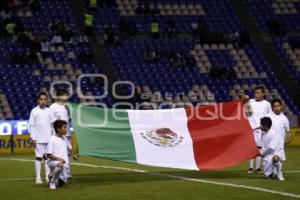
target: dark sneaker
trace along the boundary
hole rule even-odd
[[[274,179],[274,174],[273,173],[268,176],[265,176],[265,178],[270,179]]]
[[[57,185],[58,187],[62,187],[65,183],[62,179],[58,179]]]
[[[248,174],[252,174],[253,172],[253,168],[249,168],[248,173]]]
[[[255,171],[255,173],[259,174],[262,173],[261,169],[259,168],[258,167]]]

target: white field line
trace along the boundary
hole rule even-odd
[[[169,174],[155,173],[144,170],[137,169],[131,168],[119,167],[103,165],[97,165],[81,163],[76,162],[78,163],[72,163],[72,165],[88,167],[94,168],[113,169],[127,171],[142,173],[147,174],[160,176],[177,179],[184,180],[184,181],[197,182],[208,184],[223,186],[235,188],[238,188],[251,190],[268,193],[273,194],[300,199],[300,195],[298,194],[284,192],[273,190],[263,188],[259,187],[245,185],[228,183],[212,181],[200,179],[184,177],[185,176],[178,176]],[[0,159],[1,160],[8,160],[26,162],[34,162],[34,160],[26,159],[17,159],[9,158],[7,159]],[[293,171],[288,171],[289,173],[296,172],[298,173],[298,169]]]
[[[300,170],[290,170],[288,171],[284,171],[284,173],[300,173]]]
[[[7,178],[9,179],[0,179],[0,182],[13,181],[30,181],[35,179],[33,178],[9,178],[11,179]]]

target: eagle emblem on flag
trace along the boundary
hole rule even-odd
[[[156,129],[151,129],[141,133],[142,137],[145,139],[149,142],[157,146],[166,147],[174,147],[181,143],[183,141],[183,137],[174,132],[169,128],[160,128]]]

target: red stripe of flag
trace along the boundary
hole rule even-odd
[[[258,150],[255,143],[251,127],[248,121],[243,114],[243,107],[241,101],[232,101],[234,102],[223,103],[214,105],[196,107],[194,108],[186,109],[187,116],[189,117],[188,124],[188,128],[193,141],[194,154],[197,165],[199,169],[203,170],[220,169],[238,164],[242,162],[250,159],[258,155]],[[231,117],[237,116],[236,119],[226,119],[220,116]],[[213,119],[202,119],[214,116]]]

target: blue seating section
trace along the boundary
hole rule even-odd
[[[275,48],[278,55],[283,60],[287,67],[292,77],[300,84],[300,72],[294,64],[292,58],[291,60],[288,54],[287,55],[286,49],[283,48],[283,44],[289,42],[285,39],[279,38],[273,38],[273,44]],[[300,41],[299,39],[298,37],[298,41]]]
[[[30,17],[20,17],[21,22],[23,23],[25,28],[31,30],[34,35],[43,34],[47,34],[49,33],[49,29],[48,27],[49,23],[53,22],[53,20],[60,20],[61,22],[68,23],[70,24],[73,30],[73,31],[78,32],[78,27],[77,27],[75,18],[72,14],[67,0],[41,0],[43,1],[39,1],[40,5],[40,7],[39,11],[35,13]]]
[[[46,76],[52,77],[57,76],[60,78],[68,73],[66,69],[48,69],[46,64],[9,64],[9,55],[12,53],[17,53],[24,52],[29,49],[13,43],[11,42],[2,42],[0,44],[1,56],[3,56],[0,67],[0,94],[5,94],[9,103],[15,119],[28,119],[30,110],[36,105],[35,96],[42,88],[46,88],[49,92],[51,82],[43,81]],[[50,52],[49,54],[54,64],[70,64],[73,66],[73,70],[80,69],[83,74],[100,74],[98,67],[94,64],[86,64],[82,63],[77,60],[73,60],[67,57],[67,52],[73,51],[77,57],[82,52],[86,52],[90,49],[85,45],[69,45],[65,47],[65,52]],[[99,95],[103,94],[103,87],[98,85],[91,85],[87,79],[83,79],[81,83],[81,87],[83,94],[91,93],[94,95]],[[111,96],[109,96],[103,99],[95,100],[97,102],[104,102],[107,106],[111,107],[113,103]],[[69,99],[73,102],[79,102],[79,98],[76,93]],[[77,80],[71,81],[73,88],[76,92]],[[40,76],[34,76],[33,74],[34,70],[40,70]],[[61,87],[66,85],[60,85]]]
[[[149,86],[152,91],[159,91],[163,94],[168,93],[175,95],[182,92],[187,93],[195,85],[207,85],[208,89],[215,94],[216,102],[230,101],[233,97],[229,95],[235,85],[252,84],[264,84],[269,90],[276,89],[287,105],[294,114],[300,114],[300,110],[286,92],[263,57],[256,44],[252,40],[249,45],[245,45],[243,49],[258,74],[265,73],[266,78],[250,78],[224,79],[212,78],[209,73],[200,73],[196,64],[177,68],[171,65],[169,55],[173,52],[179,52],[183,55],[188,55],[200,41],[191,38],[187,39],[131,39],[122,41],[118,47],[105,46],[111,58],[116,71],[120,80],[128,80],[139,86]],[[0,94],[5,94],[15,119],[28,119],[30,110],[34,107],[36,94],[43,88],[49,90],[52,80],[66,79],[71,81],[74,91],[78,85],[76,78],[82,74],[97,74],[101,73],[95,64],[80,62],[78,58],[81,53],[89,52],[89,46],[81,44],[75,45],[65,44],[63,52],[51,51],[49,55],[55,67],[51,69],[49,65],[40,63],[30,64],[11,64],[10,59],[11,54],[23,54],[31,51],[31,47],[0,40]],[[162,5],[176,5],[200,4],[204,11],[205,15],[181,15],[177,14],[169,15],[121,15],[118,4],[111,7],[104,5],[97,7],[93,13],[95,20],[95,28],[98,33],[104,33],[106,26],[114,24],[117,28],[121,19],[136,24],[138,33],[145,33],[150,32],[150,23],[157,20],[161,31],[165,31],[167,20],[172,19],[176,24],[177,33],[192,32],[192,23],[196,23],[199,18],[206,22],[208,30],[214,32],[232,33],[243,30],[243,26],[234,11],[229,0],[118,0],[115,2],[136,2],[136,5],[150,4],[155,6]],[[48,24],[54,20],[58,20],[70,24],[74,32],[78,32],[77,24],[68,4],[68,0],[40,0],[40,10],[31,16],[23,16],[19,18],[27,29],[32,31],[33,35],[49,35]],[[276,14],[272,5],[275,1],[269,0],[246,0],[259,25],[265,30],[267,21],[271,19],[276,19],[282,22],[288,30],[293,31],[300,30],[300,18],[298,13],[290,14]],[[224,50],[206,49],[205,53],[212,67],[236,68],[237,63],[224,44]],[[295,78],[300,82],[300,75],[290,58],[282,47],[285,40],[276,38],[273,42],[278,54],[284,61]],[[86,96],[92,94],[97,96],[103,94],[104,89],[102,83],[94,83],[85,78],[81,81],[82,91]],[[148,62],[144,60],[143,54],[146,49],[151,49],[159,51],[162,58],[158,61]],[[103,103],[110,107],[114,106],[114,99],[109,95],[103,99],[97,99],[86,101]],[[73,102],[82,102],[81,98],[75,93],[69,100]],[[300,3],[293,3],[295,9],[300,10]],[[71,58],[67,55],[72,51],[77,58]],[[250,95],[254,92],[250,89],[245,92]],[[38,70],[41,75],[34,75]],[[56,68],[57,63],[63,67]],[[70,75],[68,70],[75,71]],[[65,65],[72,65],[71,69]]]
[[[291,110],[295,113],[300,113],[299,109],[295,105],[293,101],[288,96],[284,88],[283,88],[262,56],[254,43],[244,48],[257,71],[260,72],[266,72],[269,78],[261,79],[255,79],[251,78],[230,80],[226,79],[214,79],[209,76],[209,74],[200,74],[196,66],[192,66],[188,68],[174,68],[166,58],[158,62],[147,63],[143,58],[143,53],[147,48],[151,49],[155,49],[163,53],[163,54],[177,50],[184,54],[188,54],[197,42],[196,40],[188,39],[162,39],[158,40],[130,40],[126,41],[120,46],[116,48],[107,47],[108,51],[112,58],[114,64],[122,80],[129,80],[138,85],[148,85],[152,91],[159,91],[163,94],[167,93],[171,93],[175,94],[183,92],[187,93],[191,89],[194,84],[206,84],[210,90],[215,94],[216,100],[219,102],[232,100],[230,99],[229,92],[235,84],[264,84],[269,90],[273,89],[277,89]],[[213,64],[217,64],[228,67],[233,67],[233,62],[231,57],[227,53],[228,50],[220,51],[209,50],[207,54]],[[249,90],[247,94],[253,94],[253,91]]]
[[[235,65],[235,63],[232,57],[233,56],[230,56],[229,52],[225,50],[207,50],[206,53],[209,59],[212,64],[212,66],[220,67],[224,67],[233,68]],[[227,66],[224,66],[225,65]]]
[[[275,8],[272,8],[272,4],[276,2],[277,1],[269,0],[247,0],[248,5],[259,26],[265,31],[267,31],[267,29],[266,25],[269,19],[270,20],[276,20],[282,23],[287,30],[288,31],[299,31],[300,29],[300,22],[299,24],[300,18],[299,12],[300,10],[300,6],[299,2],[291,3],[295,8],[297,13],[284,13],[286,14],[280,13],[276,14],[275,12]],[[285,3],[289,1],[281,1]]]
[[[140,5],[147,3],[158,4],[171,4],[169,5],[178,4],[178,5],[185,4],[201,4],[206,14],[200,16],[194,15],[182,16],[176,15],[172,15],[164,16],[160,15],[144,16],[139,15],[129,16],[120,16],[117,6],[110,7],[106,6],[98,7],[96,11],[92,12],[95,18],[95,26],[98,33],[103,33],[105,29],[105,26],[113,24],[118,25],[121,18],[127,21],[133,22],[136,24],[138,32],[143,33],[150,32],[150,24],[154,21],[158,21],[161,31],[165,31],[167,20],[172,19],[176,24],[176,28],[178,32],[192,32],[191,24],[196,23],[199,17],[207,22],[208,27],[210,31],[226,32],[230,32],[241,31],[243,28],[234,11],[228,0],[221,1],[217,0],[190,0],[186,1],[178,0],[173,1],[165,0],[139,0],[138,3]]]

